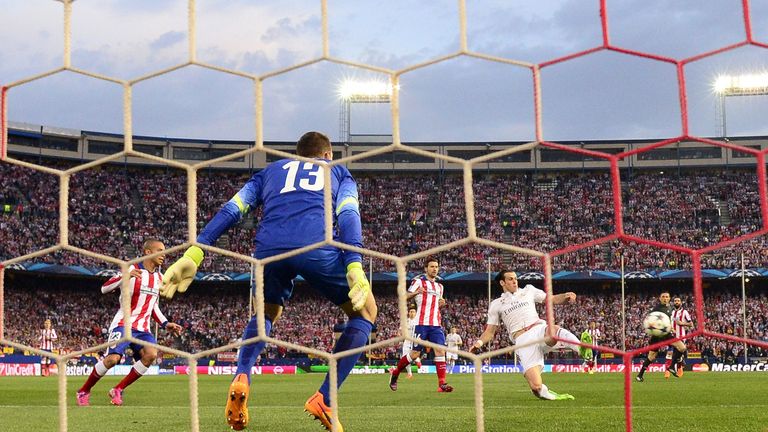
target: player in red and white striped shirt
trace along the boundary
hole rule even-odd
[[[150,319],[154,319],[165,329],[176,335],[180,334],[182,327],[177,324],[169,322],[159,309],[158,302],[159,290],[162,285],[161,265],[164,261],[164,255],[149,258],[136,265],[130,265],[130,299],[132,337],[153,344],[157,343],[150,331]],[[110,326],[108,341],[115,343],[109,346],[105,357],[97,363],[87,380],[77,393],[77,404],[83,406],[89,405],[90,390],[107,371],[119,362],[128,347],[132,349],[135,363],[128,375],[108,392],[113,405],[122,405],[122,390],[145,374],[157,357],[157,348],[127,341],[117,343],[124,335],[126,320],[121,307],[116,314]],[[143,244],[143,254],[148,255],[164,251],[166,246],[158,239],[148,239]],[[123,275],[119,274],[104,283],[100,290],[105,294],[120,290]]]
[[[57,332],[52,327],[51,319],[46,319],[44,322],[44,328],[40,330],[40,334],[38,338],[40,342],[39,348],[52,353],[54,349],[54,342],[58,340]],[[41,372],[43,376],[49,376],[51,358],[46,356],[41,356]]]
[[[446,302],[443,297],[444,287],[436,280],[439,270],[439,261],[435,258],[428,258],[425,262],[425,275],[415,278],[408,290],[407,301],[415,301],[417,308],[415,334],[416,339],[426,340],[441,345],[445,345],[445,335],[441,325],[440,307],[444,306]],[[409,355],[404,355],[400,360],[390,376],[390,387],[392,391],[397,391],[397,382],[400,372],[409,366],[411,362],[420,357],[423,348],[419,345],[415,344]],[[438,378],[438,392],[452,392],[454,388],[446,383],[446,366],[445,349],[435,349],[435,356],[434,360]]]
[[[681,338],[686,336],[689,330],[688,329],[693,327],[691,316],[687,310],[683,308],[681,297],[675,297],[673,300],[673,304],[674,308],[670,317],[672,322],[673,331],[675,336]],[[685,364],[684,356],[682,356],[677,366],[678,377],[682,377]],[[669,369],[671,365],[671,357],[667,359],[666,366],[665,378],[669,378],[670,374]]]

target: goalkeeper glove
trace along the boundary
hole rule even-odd
[[[177,291],[181,293],[185,292],[193,280],[199,266],[204,258],[204,254],[203,250],[196,246],[191,246],[180,259],[170,266],[165,272],[163,276],[163,283],[159,294],[166,299],[171,299]]]
[[[370,284],[366,277],[365,273],[360,262],[352,262],[347,267],[347,271],[346,276],[350,290],[348,294],[353,306],[353,310],[357,311],[362,310],[371,291]]]

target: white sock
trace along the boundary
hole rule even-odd
[[[108,369],[104,364],[102,360],[99,360],[94,367],[95,371],[98,376],[103,376],[107,373]]]
[[[534,394],[538,397],[542,399],[551,400],[555,400],[555,396],[550,392],[549,393],[548,387],[544,384],[542,384],[540,392],[537,395],[534,391]]]
[[[133,365],[133,369],[140,375],[144,375],[147,371],[148,367],[143,364],[141,361],[137,362]]]
[[[559,341],[555,346],[560,345],[570,349],[580,356],[580,346],[577,344],[581,341],[575,335],[566,329],[560,328],[558,331],[558,338],[565,340],[563,341]],[[570,341],[570,343],[564,341]]]

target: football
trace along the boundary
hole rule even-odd
[[[671,322],[670,317],[662,312],[655,311],[650,313],[643,321],[643,325],[646,333],[652,336],[664,336],[670,333],[671,329]]]

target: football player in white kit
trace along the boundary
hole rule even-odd
[[[534,303],[543,303],[547,296],[545,292],[529,285],[519,289],[516,272],[503,270],[496,276],[495,281],[503,290],[501,297],[494,300],[489,306],[487,325],[485,330],[478,340],[472,345],[470,351],[476,353],[486,344],[492,340],[501,322],[505,325],[511,340],[519,347],[516,352],[520,359],[525,377],[534,395],[542,399],[551,400],[567,400],[574,399],[573,395],[553,393],[542,381],[541,374],[544,364],[544,357],[546,353],[556,350],[566,348],[579,354],[579,339],[569,331],[554,324],[552,333],[565,342],[559,342],[547,332],[547,323],[538,316]],[[572,292],[552,296],[552,303],[556,305],[576,302],[576,294]]]
[[[457,332],[456,327],[451,327],[450,332],[446,337],[447,348],[459,349],[463,343],[461,336]],[[449,374],[453,374],[453,369],[458,358],[458,354],[446,350],[447,370]]]
[[[415,327],[417,323],[416,314],[416,309],[412,306],[408,311],[408,317],[407,326],[408,336],[414,337],[415,333]],[[402,356],[406,356],[409,355],[413,348],[413,342],[409,340],[404,340],[402,347]],[[413,376],[412,371],[410,365],[407,369],[407,378],[411,379]],[[421,357],[420,356],[413,362],[420,368],[421,366]]]

